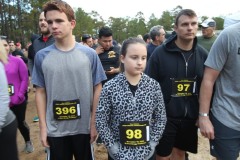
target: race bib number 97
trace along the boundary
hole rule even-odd
[[[196,92],[196,80],[192,78],[186,78],[184,79],[172,79],[172,96],[175,97],[191,96],[195,94]]]

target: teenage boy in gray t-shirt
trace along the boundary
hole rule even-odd
[[[36,54],[32,82],[37,86],[36,93],[36,101],[39,120],[41,141],[44,147],[50,147],[50,152],[56,160],[72,160],[73,155],[76,160],[88,160],[92,159],[90,145],[96,138],[97,134],[95,126],[95,112],[102,86],[101,82],[106,79],[105,73],[96,52],[92,49],[75,42],[72,33],[72,31],[76,24],[73,10],[68,4],[62,1],[55,1],[51,2],[47,2],[44,7],[44,13],[47,20],[49,29],[55,39],[55,43],[52,45],[40,51]]]

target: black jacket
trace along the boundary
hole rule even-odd
[[[24,56],[23,52],[17,49],[11,53],[13,54],[11,55],[16,56],[20,56],[21,58],[24,62],[26,65],[28,63],[28,59]]]
[[[99,54],[98,55],[102,65],[105,71],[107,71],[111,68],[110,67],[118,68],[120,65],[119,57],[120,55],[120,47],[116,45],[114,45],[108,50],[104,50],[104,52]],[[114,73],[116,74],[106,74],[107,78],[108,79],[102,82],[103,84],[107,81],[115,77],[118,73]],[[94,49],[96,49],[95,47]]]
[[[36,34],[32,34],[34,35],[31,35],[31,44],[28,48],[28,59],[34,60],[35,52],[33,47],[33,43],[35,39],[39,38],[40,36]]]
[[[147,67],[145,71],[147,75],[153,78],[159,82],[161,86],[164,98],[166,108],[167,116],[172,118],[183,119],[197,119],[199,110],[198,95],[200,89],[200,85],[203,77],[204,63],[207,57],[207,51],[203,48],[197,44],[197,38],[195,38],[192,50],[192,55],[189,60],[187,65],[183,55],[183,51],[176,46],[175,41],[177,37],[176,35],[170,37],[166,42],[159,46],[155,49],[147,64]],[[172,91],[173,87],[172,78],[182,78],[180,79],[188,78],[193,78],[196,77],[196,94],[191,96],[180,97],[176,97],[172,96]]]

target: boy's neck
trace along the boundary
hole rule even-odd
[[[73,47],[74,49],[75,44],[75,40],[73,36],[72,35],[67,37],[66,37],[63,39],[55,39],[55,44],[57,48],[63,51],[68,51],[72,49]]]

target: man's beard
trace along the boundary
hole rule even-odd
[[[46,30],[40,32],[44,35],[49,35],[50,33],[50,31],[48,30],[44,31]]]

